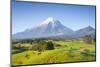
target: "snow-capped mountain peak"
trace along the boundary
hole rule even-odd
[[[62,26],[62,25],[59,20],[56,20],[56,19],[52,17],[49,17],[38,26],[43,26],[41,27],[45,26],[44,27],[50,26],[48,27],[54,28],[58,26]]]
[[[48,17],[45,21],[42,21],[44,22],[39,25],[46,25],[50,24],[54,25],[61,24],[59,21],[52,17]]]
[[[41,22],[43,23],[39,25],[39,26],[31,28],[32,29],[28,29],[24,31],[17,33],[13,35],[13,38],[19,38],[17,39],[23,38],[21,39],[26,38],[35,38],[50,37],[54,37],[57,36],[55,37],[59,36],[63,36],[64,34],[64,37],[68,36],[70,38],[75,37],[75,38],[79,37],[83,37],[84,36],[92,33],[95,32],[95,29],[90,26],[83,28],[77,31],[74,31],[67,27],[62,24],[61,23],[60,21],[53,18],[54,17],[50,17],[45,20],[43,21],[45,22]]]
[[[48,17],[41,25],[45,24],[54,23],[55,21],[53,17]]]
[[[73,29],[72,31],[71,29],[66,27],[62,24],[61,23],[60,21],[55,19],[52,17],[48,17],[45,21],[44,19],[44,23],[43,21],[39,26],[32,28],[27,31],[20,32],[15,34],[14,35],[15,38],[34,38],[45,37],[56,36],[65,34],[69,35],[69,34],[73,33]]]

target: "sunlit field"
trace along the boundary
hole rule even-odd
[[[20,43],[15,44],[11,44],[13,45],[12,52],[12,65],[23,65],[38,64],[43,64],[58,63],[73,62],[89,61],[93,61],[97,60],[94,58],[96,57],[95,50],[95,46],[96,46],[94,41],[90,44],[85,43],[84,40],[80,39],[76,40],[59,40],[61,41],[57,40],[53,40],[49,41],[52,42],[54,48],[52,49],[42,49],[40,50],[38,46],[38,50],[36,49],[34,49],[33,45],[37,43],[35,43],[33,42],[32,44],[28,43],[18,44]],[[44,40],[47,42],[50,40]],[[40,45],[42,44],[37,44]],[[18,48],[13,48],[16,47]]]

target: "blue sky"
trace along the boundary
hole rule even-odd
[[[59,4],[52,4],[40,3],[24,2],[14,2],[16,1],[12,2],[12,32],[13,34],[19,32],[24,31],[26,29],[32,28],[39,25],[41,23],[46,19],[49,17],[53,17],[54,18],[57,20],[58,20],[64,25],[72,29],[73,30],[77,30],[81,28],[88,27],[86,26],[91,26],[95,28],[95,6],[85,6],[75,5],[71,5],[65,4],[67,5]]]

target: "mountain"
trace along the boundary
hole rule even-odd
[[[56,36],[56,40],[57,38],[62,39],[73,39],[82,38],[87,35],[91,35],[93,39],[94,37],[95,39],[95,29],[93,27],[89,26],[84,28],[83,28],[76,31],[74,31],[74,33],[70,35],[65,34],[57,37]],[[54,37],[53,36],[53,38],[54,38]]]
[[[17,39],[32,38],[54,38],[58,39],[56,38],[66,39],[70,39],[75,38],[76,39],[77,38],[81,38],[87,35],[92,35],[93,38],[95,38],[95,29],[94,28],[90,26],[80,29],[76,31],[71,30],[70,28],[66,27],[62,24],[61,23],[60,21],[55,19],[51,17],[48,18],[44,21],[38,26],[34,27],[30,29],[26,29],[25,31],[14,34],[12,36],[13,39]]]
[[[42,23],[38,26],[30,29],[28,29],[22,32],[17,33],[12,36],[14,38],[20,39],[21,38],[35,38],[48,37],[59,36],[63,35],[67,34],[65,35],[70,35],[74,33],[74,31],[67,27],[64,26],[64,24],[63,26],[59,20],[55,20],[54,18],[50,17],[48,18]]]
[[[83,37],[87,35],[91,35],[95,34],[95,29],[93,27],[89,26],[84,28],[83,28],[77,31],[75,31],[74,36],[77,37]]]

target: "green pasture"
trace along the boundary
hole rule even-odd
[[[66,40],[62,41],[51,41],[54,43],[55,47],[55,49],[53,50],[47,50],[40,52],[32,50],[29,50],[17,53],[12,54],[12,65],[20,65],[35,64],[41,64],[56,63],[60,63],[69,62],[73,62],[88,61],[95,61],[95,43],[91,44],[86,44],[81,40]],[[26,47],[30,47],[32,45],[28,44],[22,44],[22,46]],[[19,50],[17,50],[13,49],[12,52],[16,51],[15,52]],[[60,45],[61,46],[56,46],[56,45]]]

